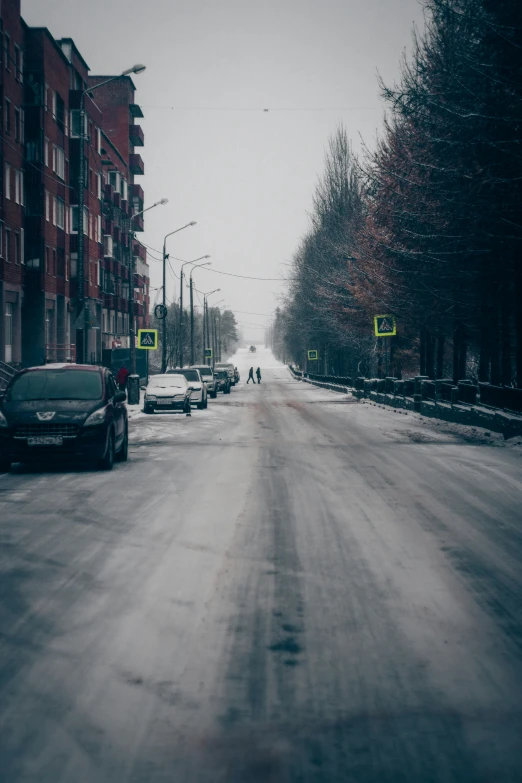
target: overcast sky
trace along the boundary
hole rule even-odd
[[[307,214],[329,136],[342,121],[358,152],[361,137],[371,146],[381,125],[383,108],[379,98],[377,71],[390,83],[397,77],[402,52],[410,49],[412,26],[423,27],[422,10],[417,0],[121,0],[22,0],[22,14],[29,25],[47,26],[56,38],[71,36],[94,73],[115,73],[142,61],[148,69],[136,78],[137,100],[144,110],[145,147],[140,151],[145,162],[145,176],[136,178],[144,187],[147,206],[165,196],[170,202],[147,213],[145,242],[159,251],[165,234],[195,219],[198,224],[167,240],[171,257],[189,260],[210,253],[215,269],[237,274],[278,279],[288,271],[287,264],[307,226]],[[265,325],[285,288],[281,283],[244,280],[199,270],[193,274],[200,291],[222,288],[209,302],[221,300],[236,312],[246,339],[263,338],[263,331],[249,324]],[[161,285],[161,263],[150,257],[151,286]],[[177,280],[170,274],[167,290],[168,299],[180,295]],[[173,261],[175,273],[179,274],[179,261]]]

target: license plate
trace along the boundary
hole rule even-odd
[[[167,399],[169,398],[162,400],[157,402],[157,405],[162,406],[171,405],[174,401],[171,399]]]
[[[38,436],[34,437],[31,437],[27,439],[28,446],[48,445],[52,445],[59,446],[63,445],[63,438],[56,436]]]

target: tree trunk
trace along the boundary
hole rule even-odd
[[[459,370],[460,364],[459,359],[460,337],[460,324],[457,318],[454,319],[453,336],[453,382],[457,383],[459,379]]]
[[[499,311],[496,301],[495,305],[492,309],[492,316],[489,324],[490,332],[491,373],[491,383],[498,386],[501,382],[500,357],[500,346],[499,323]]]
[[[501,382],[503,385],[510,386],[512,381],[511,354],[511,333],[510,329],[511,325],[511,292],[506,290],[504,294],[501,311]]]
[[[515,370],[516,378],[516,386],[522,389],[522,261],[518,258],[515,294],[514,300],[515,302],[515,321],[516,343],[516,366]]]
[[[428,332],[426,332],[426,338],[425,336],[426,346],[426,372],[422,374],[426,375],[431,379],[435,379],[435,373],[434,360],[435,362],[434,340],[433,336]]]
[[[443,334],[439,334],[437,341],[436,368],[436,378],[440,379],[444,377],[444,358],[445,338]]]
[[[420,326],[420,375],[426,375],[426,331],[424,326]]]
[[[464,325],[460,322],[459,329],[459,337],[458,360],[458,380],[466,380],[466,370],[467,348],[467,343]]]

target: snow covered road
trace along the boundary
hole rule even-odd
[[[340,782],[375,783],[501,783],[522,780],[522,499],[522,456],[496,439],[357,403],[351,398],[298,382],[265,350],[237,355],[243,382],[189,418],[171,414],[148,416],[132,411],[130,461],[107,474],[82,469],[37,471],[20,467],[0,478],[0,777],[7,782],[152,783]],[[249,364],[262,368],[263,384],[244,386]]]

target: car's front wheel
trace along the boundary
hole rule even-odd
[[[197,404],[197,409],[199,410],[203,410],[205,406],[205,401],[204,403],[203,395],[201,399]]]
[[[214,391],[210,393],[211,398],[214,399],[217,397],[217,390],[214,390]]]
[[[100,461],[99,466],[101,470],[108,471],[112,470],[114,463],[115,452],[114,451],[114,436],[112,430],[110,430],[108,438],[107,446],[105,455]]]

